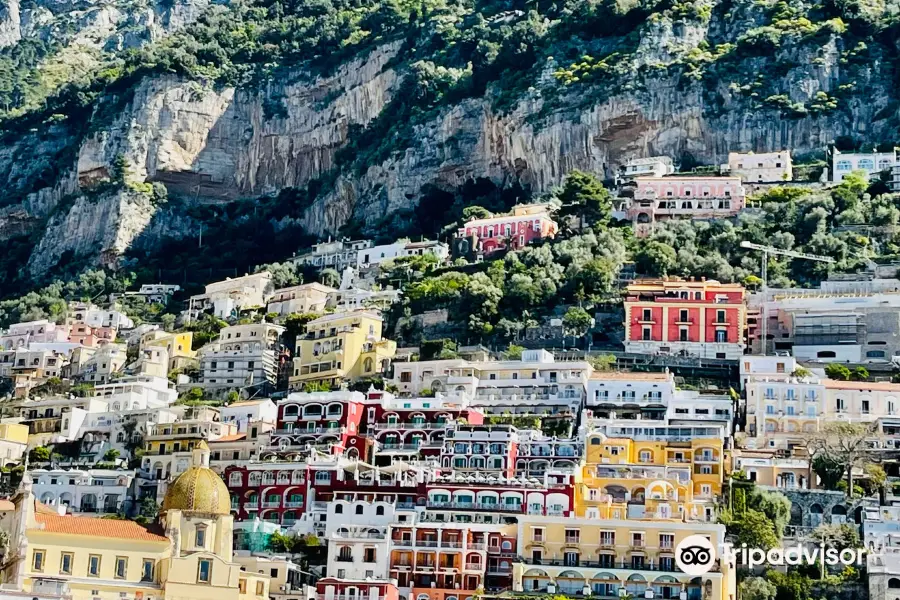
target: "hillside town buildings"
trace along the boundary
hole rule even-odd
[[[535,240],[555,237],[559,227],[550,215],[550,206],[542,204],[516,205],[509,214],[469,220],[456,233],[461,245],[457,246],[460,254],[476,253],[477,255],[486,256],[505,248],[521,249]]]

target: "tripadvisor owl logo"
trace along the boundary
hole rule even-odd
[[[685,538],[677,545],[675,553],[675,561],[678,568],[689,576],[699,576],[708,573],[713,567],[716,557],[716,551],[714,546],[706,537],[699,535],[692,535]]]

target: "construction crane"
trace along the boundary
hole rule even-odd
[[[745,240],[740,243],[741,247],[746,249],[757,250],[763,253],[761,269],[762,288],[763,296],[761,320],[761,347],[763,356],[767,355],[768,302],[767,293],[767,267],[770,254],[828,263],[835,263],[834,259],[830,257],[812,254],[780,249],[775,247],[756,244]]]

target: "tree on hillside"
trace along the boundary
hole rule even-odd
[[[566,178],[563,188],[556,194],[562,205],[560,212],[561,216],[578,216],[581,227],[589,225],[605,227],[611,218],[612,208],[609,191],[603,186],[602,182],[593,175],[576,170],[571,172]]]
[[[807,446],[815,464],[818,457],[822,456],[829,460],[837,463],[846,479],[848,493],[852,493],[853,487],[853,469],[861,468],[870,461],[872,453],[868,443],[878,435],[877,426],[865,423],[850,423],[837,421],[826,423],[820,431],[809,436]]]
[[[330,268],[326,268],[319,272],[319,282],[330,287],[339,287],[341,276],[336,269]]]
[[[664,276],[672,273],[675,269],[678,259],[678,255],[673,247],[660,241],[652,240],[641,240],[633,256],[635,267],[638,273],[651,276]]]
[[[748,577],[742,581],[739,587],[741,600],[775,600],[778,589],[774,584],[761,577]]]
[[[593,323],[593,319],[587,311],[580,307],[570,307],[563,317],[563,325],[565,333],[573,337],[573,344],[576,344],[576,338],[581,338],[588,332]]]

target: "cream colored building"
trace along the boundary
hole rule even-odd
[[[29,433],[29,429],[27,425],[16,423],[0,423],[0,465],[4,466],[21,461],[27,447]]]
[[[275,290],[267,305],[267,312],[285,316],[295,313],[320,313],[324,311],[330,294],[336,291],[335,288],[315,282]]]
[[[762,183],[787,182],[793,179],[791,154],[789,150],[761,153],[745,153],[729,152],[727,165],[722,165],[733,175],[739,176],[744,183]]]
[[[241,310],[265,307],[268,299],[274,290],[271,280],[271,274],[266,271],[255,273],[206,285],[204,294],[197,295],[190,298],[190,304],[193,310],[202,312],[209,309],[216,317],[224,319],[236,317]]]
[[[746,384],[748,431],[747,447],[762,448],[779,448],[804,444],[808,434],[820,431],[824,424],[831,422],[872,423],[886,417],[896,416],[900,407],[900,384],[886,382],[844,381],[821,379],[811,376],[800,378],[789,376],[750,376]]]
[[[709,523],[685,523],[673,521],[638,521],[619,519],[600,520],[596,519],[523,515],[518,517],[517,553],[520,558],[513,563],[513,591],[581,596],[651,598],[686,598],[690,600],[733,600],[736,596],[735,567],[721,558],[716,558],[711,570],[697,579],[681,571],[675,564],[675,551],[679,543],[688,536],[702,535],[717,547],[724,541],[725,525]]]

